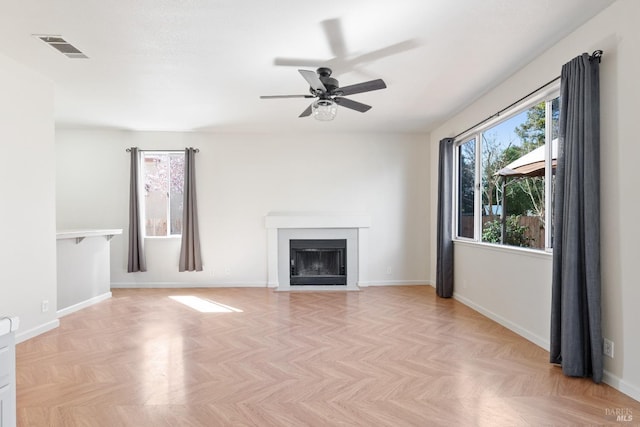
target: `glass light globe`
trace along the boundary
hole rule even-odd
[[[312,104],[312,109],[314,117],[318,120],[323,121],[330,121],[334,119],[337,113],[337,104],[333,100],[329,99],[319,99]]]

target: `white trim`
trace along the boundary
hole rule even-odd
[[[550,343],[548,339],[541,337],[530,331],[487,309],[454,292],[454,299],[469,307],[492,320],[496,322],[526,339],[548,351],[550,348]]]
[[[556,146],[556,156],[560,144],[558,135],[555,145],[554,143],[553,132],[553,99],[545,99],[545,158],[544,193],[544,221],[545,231],[544,235],[545,243],[545,251],[552,251],[552,227],[551,227],[553,215],[552,211],[553,199],[553,157],[554,145]],[[551,123],[551,126],[546,126],[546,123]],[[552,141],[547,144],[546,141]]]
[[[237,282],[215,283],[198,284],[179,282],[120,282],[111,284],[111,289],[162,288],[175,288],[179,289],[200,288],[219,288],[236,287],[253,288],[258,287],[277,288],[278,284],[272,284],[264,282]],[[424,280],[384,280],[362,281],[355,284],[359,287],[390,286],[407,286],[424,285],[435,286],[432,280],[422,279]],[[334,286],[330,289],[336,289],[341,288],[338,286]]]
[[[357,284],[359,280],[359,261],[360,251],[359,228],[279,228],[277,232],[278,243],[276,256],[277,260],[277,272],[278,290],[282,291],[297,288],[297,286],[290,284],[290,241],[296,239],[342,239],[346,240],[346,288],[350,290],[357,289]],[[340,289],[335,286],[334,289]],[[269,277],[269,281],[273,280]]]
[[[267,286],[285,290],[290,284],[281,277],[287,269],[280,261],[279,252],[285,253],[282,244],[282,236],[294,233],[302,233],[304,229],[308,233],[321,233],[330,232],[351,234],[349,230],[355,230],[357,235],[349,237],[347,250],[351,253],[347,257],[348,268],[347,285],[351,288],[357,287],[360,277],[360,271],[365,269],[368,256],[368,230],[371,226],[371,219],[369,215],[359,213],[295,212],[269,212],[264,218],[267,235]],[[313,238],[330,238],[318,236]]]
[[[603,376],[603,382],[609,385],[617,390],[638,401],[640,401],[640,387],[636,385],[633,385],[625,381],[608,371],[604,369]]]
[[[269,287],[266,282],[250,282],[245,281],[241,282],[208,283],[206,283],[165,282],[127,282],[111,283],[111,289],[134,289],[139,288],[143,289],[161,288],[165,289],[172,288],[182,289],[197,288],[217,288],[240,287],[252,288],[259,287]]]
[[[284,289],[275,289],[276,292],[310,292],[308,291],[332,292],[341,291],[339,292],[348,291],[360,291],[360,289],[343,285],[305,285],[303,286],[292,286],[288,288]]]
[[[16,333],[16,344],[20,343],[44,333],[59,327],[60,322],[57,318],[53,320],[45,323],[25,331],[20,333]]]
[[[553,252],[537,249],[522,247],[481,242],[472,241],[467,239],[453,239],[454,247],[458,245],[484,249],[499,252],[546,259],[552,258]]]
[[[100,295],[98,295],[87,300],[81,302],[62,309],[57,311],[57,314],[59,318],[80,310],[103,301],[112,297],[112,292],[107,292]]]
[[[169,165],[167,178],[170,189],[172,176],[171,171],[171,155],[185,155],[185,150],[146,150],[138,149],[138,164],[138,193],[140,224],[145,224],[146,220],[146,204],[145,200],[146,194],[145,186],[146,170],[146,162],[147,156],[165,156]],[[143,239],[152,238],[181,238],[182,234],[171,234],[172,217],[171,208],[171,201],[172,197],[169,191],[166,203],[165,217],[167,221],[167,230],[165,235],[153,236],[146,235],[146,227],[142,226],[142,235]],[[183,164],[182,173],[184,179],[185,168]]]
[[[432,286],[429,280],[382,280],[380,281],[370,281],[358,282],[358,286],[365,287],[388,286],[416,286],[427,285]]]

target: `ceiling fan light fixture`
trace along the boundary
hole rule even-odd
[[[330,121],[334,119],[337,113],[337,104],[333,100],[329,99],[319,99],[312,104],[312,109],[314,118],[320,121]]]

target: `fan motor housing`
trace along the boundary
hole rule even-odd
[[[320,79],[321,81],[324,85],[329,93],[333,92],[335,89],[339,88],[339,84],[338,80],[330,77],[322,77],[321,75]]]
[[[331,69],[327,67],[321,67],[316,70],[319,77],[319,79],[324,85],[328,93],[332,92],[339,88],[339,83],[337,79],[330,77],[332,73]]]

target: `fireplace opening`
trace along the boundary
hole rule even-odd
[[[290,240],[290,285],[346,285],[346,239],[329,239],[295,240]]]

